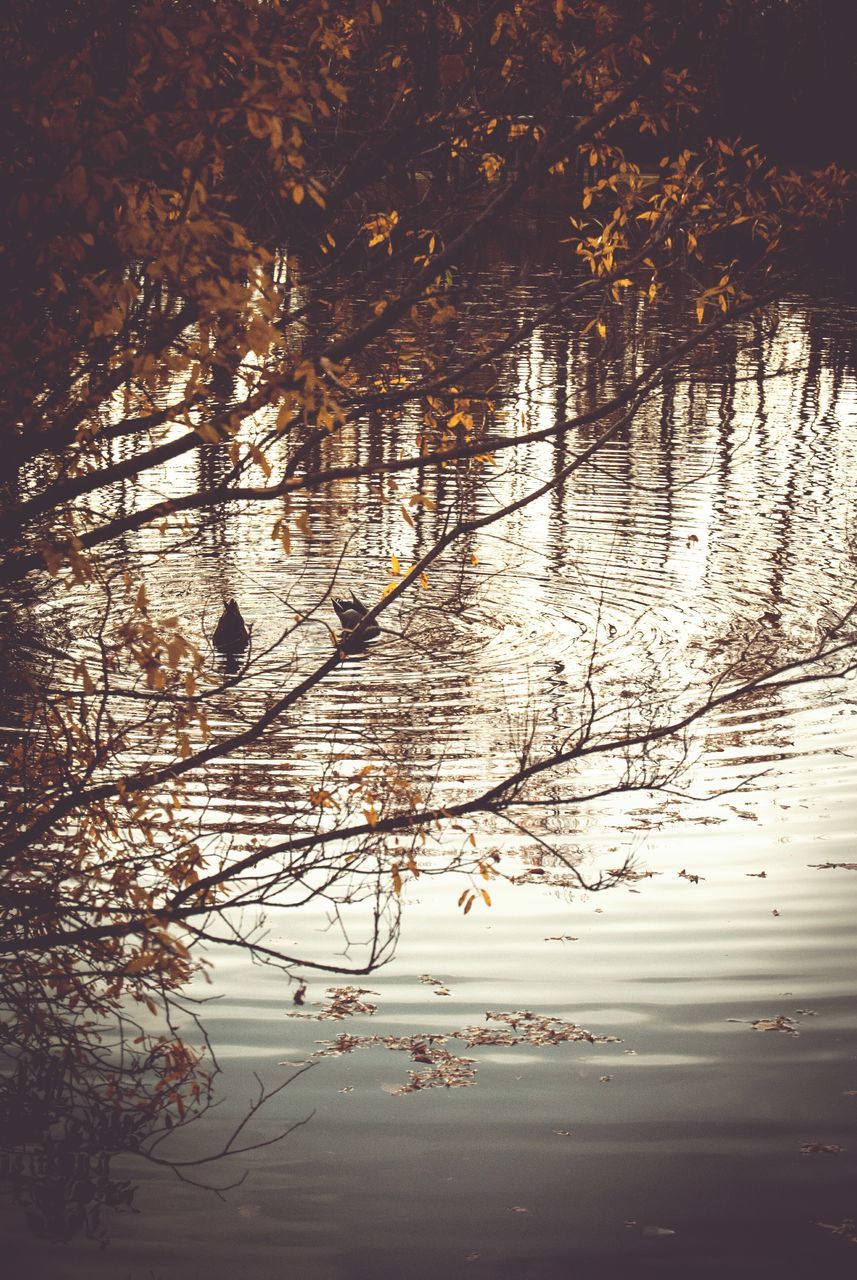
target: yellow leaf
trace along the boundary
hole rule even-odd
[[[491,898],[487,890],[481,888],[481,895],[486,905],[490,907],[492,904]]]
[[[596,325],[596,329],[599,335],[602,339],[606,339],[607,332],[606,325],[602,321],[598,321]]]
[[[295,204],[299,205],[303,202],[305,194],[305,188],[300,184],[295,184],[292,190],[292,198]]]
[[[401,567],[398,558],[395,554],[391,554],[391,571],[395,577],[401,575]]]
[[[401,504],[401,508],[402,514],[407,524],[412,528],[416,528],[415,522],[404,504]]]
[[[382,21],[382,13],[380,5],[377,0],[372,0],[371,9],[372,18],[375,25],[381,25]]]

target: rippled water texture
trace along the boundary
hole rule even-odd
[[[854,1275],[857,1245],[828,1229],[857,1216],[857,872],[812,864],[856,862],[857,695],[853,681],[797,686],[712,715],[689,734],[686,772],[669,794],[634,793],[545,812],[538,830],[593,874],[633,854],[645,877],[599,895],[563,888],[544,849],[522,831],[486,821],[477,837],[527,883],[492,882],[492,907],[478,903],[465,919],[456,905],[462,883],[442,877],[408,883],[396,958],[365,982],[379,1010],[341,1023],[296,1018],[286,982],[231,955],[217,955],[206,1022],[229,1083],[224,1104],[189,1140],[200,1151],[242,1111],[257,1071],[270,1083],[337,1034],[438,1034],[485,1022],[485,1011],[537,1010],[619,1041],[447,1047],[476,1060],[475,1085],[395,1096],[413,1062],[381,1045],[319,1060],[253,1124],[256,1139],[314,1113],[288,1140],[237,1163],[249,1176],[223,1203],[126,1159],[116,1163],[139,1182],[138,1215],[114,1218],[107,1251],[81,1240],[61,1249],[28,1239],[21,1216],[6,1217],[23,1276],[391,1280],[395,1277],[677,1277]],[[293,720],[241,763],[222,763],[197,799],[212,829],[226,814],[240,832],[285,830],[288,801],[332,746],[352,766],[380,756],[405,760],[412,777],[439,802],[460,798],[506,770],[527,734],[546,747],[575,727],[592,698],[605,729],[645,713],[667,718],[744,650],[786,656],[853,597],[857,411],[853,307],[839,298],[792,296],[773,317],[747,323],[693,368],[682,367],[619,438],[562,486],[436,567],[419,599],[385,615],[382,639],[344,664]],[[591,438],[584,433],[560,447],[537,443],[472,484],[453,474],[420,483],[438,510],[415,508],[412,528],[390,491],[346,482],[307,503],[313,534],[285,557],[254,510],[208,516],[182,553],[158,564],[155,531],[125,547],[128,557],[149,556],[149,599],[210,634],[223,596],[238,597],[259,653],[298,617],[287,645],[264,658],[248,698],[260,700],[329,651],[329,605],[313,614],[336,563],[338,588],[375,600],[388,579],[391,554],[409,565],[428,546],[453,498],[477,515],[543,481]],[[614,392],[667,335],[628,311],[629,344],[601,352],[555,325],[494,371],[498,425],[546,426]],[[415,421],[363,421],[330,450],[342,462],[393,455]],[[275,939],[320,958],[342,954],[342,937],[311,914],[283,913],[269,921]],[[489,305],[522,318],[540,303],[550,277],[492,267]],[[314,1013],[329,980],[308,973],[307,1012]],[[240,709],[223,700],[213,726],[233,724]],[[790,1018],[791,1030],[756,1030],[754,1019]],[[598,786],[593,771],[553,787]],[[803,1144],[839,1145],[843,1151],[801,1153]],[[158,492],[169,493],[182,477],[164,474]]]

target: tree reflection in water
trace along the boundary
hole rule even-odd
[[[259,1092],[225,1141],[194,1160],[171,1156],[171,1139],[203,1117],[215,1103],[213,1084],[220,1071],[200,1019],[194,1018],[203,1046],[195,1050],[173,1033],[151,1034],[126,1018],[119,1018],[110,1031],[51,1001],[38,1007],[29,994],[12,1002],[5,991],[5,1016],[0,1030],[0,1190],[21,1209],[34,1236],[55,1243],[66,1243],[81,1235],[105,1245],[109,1238],[109,1212],[134,1212],[135,1182],[112,1172],[113,1159],[130,1154],[174,1173],[177,1178],[220,1194],[242,1182],[244,1173],[211,1180],[198,1171],[281,1140],[310,1117],[255,1143],[242,1142],[241,1136],[249,1120],[309,1066],[303,1066],[269,1090],[259,1083]]]

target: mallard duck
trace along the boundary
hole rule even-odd
[[[338,619],[345,633],[353,632],[361,623],[369,611],[369,607],[359,600],[353,592],[350,598],[334,597],[331,602]],[[375,620],[371,620],[361,631],[361,639],[368,639],[380,635],[380,628]]]
[[[245,649],[249,641],[249,632],[236,601],[231,598],[226,604],[215,629],[213,640],[215,646],[225,652],[236,652]]]

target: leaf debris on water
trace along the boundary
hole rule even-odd
[[[668,1237],[676,1235],[676,1231],[674,1229],[658,1226],[642,1224],[637,1220],[632,1219],[624,1221],[624,1225],[626,1229],[638,1231],[643,1237]]]
[[[620,1043],[617,1036],[595,1034],[568,1020],[548,1015],[537,1014],[529,1010],[508,1012],[486,1011],[486,1021],[507,1024],[501,1028],[477,1026],[466,1027],[450,1034],[463,1040],[470,1047],[478,1045],[516,1045],[522,1043],[536,1045],[557,1044],[572,1041],[586,1041],[590,1043]]]
[[[330,1041],[319,1041],[314,1057],[337,1057],[366,1047],[380,1047],[408,1053],[413,1062],[424,1065],[428,1070],[408,1072],[408,1083],[399,1087],[384,1085],[385,1091],[396,1096],[434,1087],[467,1087],[475,1083],[476,1066],[473,1058],[453,1054],[443,1046],[451,1039],[461,1040],[468,1046],[513,1046],[523,1043],[542,1046],[584,1041],[588,1043],[620,1043],[618,1036],[596,1034],[567,1019],[522,1010],[510,1012],[486,1011],[486,1022],[500,1025],[470,1026],[446,1032],[405,1035],[354,1035],[344,1032]]]
[[[408,1072],[408,1083],[400,1087],[396,1092],[400,1095],[435,1087],[467,1087],[473,1084],[475,1080],[476,1070],[473,1059],[454,1055],[442,1048],[432,1049],[431,1065],[425,1070]]]
[[[834,1224],[818,1221],[813,1224],[836,1235],[840,1235],[853,1244],[857,1244],[857,1221],[850,1219],[844,1219],[840,1224]]]
[[[834,1143],[805,1142],[800,1146],[801,1154],[838,1154],[844,1151],[844,1147]]]
[[[433,986],[435,995],[440,996],[450,996],[451,992],[441,981],[427,974],[422,974],[419,978],[420,983]]]
[[[317,1013],[305,1012],[287,1014],[291,1017],[318,1020],[339,1020],[359,1014],[374,1014],[378,1006],[361,998],[369,994],[376,995],[380,993],[366,989],[350,986],[335,988],[328,988],[325,994],[326,1002],[321,1004]]]
[[[776,1031],[797,1036],[799,1032],[794,1019],[785,1015],[777,1015],[772,1018],[747,1019],[729,1018],[727,1022],[744,1024],[752,1026],[756,1031]]]

